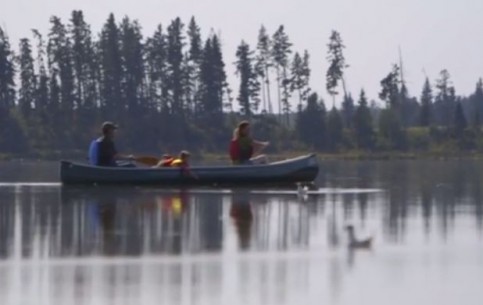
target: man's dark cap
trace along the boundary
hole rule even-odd
[[[107,121],[102,124],[102,132],[105,133],[111,130],[114,130],[118,128],[118,126],[112,122],[111,121]]]

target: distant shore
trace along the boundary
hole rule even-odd
[[[342,160],[354,160],[352,161],[363,160],[439,160],[470,159],[483,159],[483,152],[470,151],[456,152],[376,152],[354,151],[345,151],[334,153],[320,152],[316,153],[319,160],[331,161]],[[13,154],[0,154],[0,161],[17,161],[21,160],[30,161],[48,161],[71,160],[83,162],[87,160],[85,152],[71,152],[67,153],[55,152],[48,152],[50,153],[22,154],[17,155]],[[228,155],[221,153],[209,153],[194,153],[193,158],[196,163],[200,162],[215,163],[230,163]],[[311,153],[310,151],[291,151],[283,153],[267,153],[269,159],[274,161],[286,159]],[[148,153],[144,154],[138,153],[138,155],[152,155],[156,156],[156,154]]]

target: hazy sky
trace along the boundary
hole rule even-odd
[[[237,90],[237,81],[233,68],[235,48],[243,38],[254,47],[259,29],[263,23],[272,34],[280,24],[284,24],[295,49],[301,52],[306,48],[310,52],[312,73],[311,87],[326,97],[325,87],[326,55],[328,38],[331,30],[335,29],[340,32],[347,48],[345,54],[350,67],[346,72],[347,85],[355,95],[364,86],[370,98],[377,98],[379,82],[389,71],[392,63],[398,62],[398,46],[401,46],[407,83],[411,94],[419,96],[425,75],[433,82],[443,68],[449,69],[457,94],[468,94],[473,91],[478,78],[483,75],[483,40],[480,36],[483,26],[483,0],[313,0],[116,0],[77,0],[0,0],[0,25],[7,29],[12,44],[17,48],[19,38],[31,35],[30,29],[37,28],[46,34],[50,15],[57,15],[67,22],[73,9],[83,9],[87,22],[92,25],[94,34],[98,32],[110,12],[114,12],[118,21],[125,15],[140,21],[145,35],[151,35],[158,23],[166,25],[178,15],[186,22],[194,14],[206,37],[211,28],[221,34],[227,71],[233,89]]]

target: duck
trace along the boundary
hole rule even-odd
[[[298,195],[302,197],[306,195],[307,195],[309,189],[307,185],[302,186],[302,184],[301,183],[297,183],[297,189]]]
[[[349,243],[349,245],[348,245],[350,249],[370,249],[372,246],[372,237],[367,238],[362,240],[357,240],[355,236],[354,229],[355,228],[351,225],[347,225],[345,228],[348,233]]]

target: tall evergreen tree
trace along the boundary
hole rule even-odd
[[[99,98],[98,83],[99,68],[97,64],[96,55],[90,27],[84,19],[83,12],[74,10],[71,15],[69,30],[69,36],[72,43],[72,56],[73,74],[75,93],[76,115],[76,124],[72,127],[75,129],[76,137],[79,143],[87,143],[93,135],[84,131],[90,130],[96,127],[96,117]]]
[[[446,70],[442,70],[440,73],[440,77],[437,81],[436,87],[438,90],[436,96],[434,105],[435,115],[438,124],[448,127],[452,126],[453,116],[454,112],[455,114],[456,100],[455,90],[452,85],[449,72]]]
[[[35,73],[34,64],[34,60],[32,56],[32,50],[30,42],[28,39],[25,38],[20,40],[20,47],[19,45],[20,53],[18,58],[18,62],[20,73],[20,79],[19,98],[18,102],[21,114],[25,120],[29,123],[31,118],[32,111],[35,106],[35,93],[37,85],[36,82],[37,81]]]
[[[432,101],[433,99],[431,86],[428,78],[426,78],[424,86],[422,91],[421,98],[421,103],[420,122],[420,126],[426,127],[430,126],[430,125],[432,121]]]
[[[84,20],[83,12],[74,10],[72,13],[70,23],[70,38],[72,42],[72,50],[73,70],[76,93],[76,103],[79,109],[90,110],[84,114],[87,116],[92,115],[92,111],[97,105],[97,82],[96,78],[97,74],[97,70],[95,56],[94,44],[92,40],[90,27]]]
[[[107,119],[119,121],[120,116],[124,111],[127,106],[123,103],[122,94],[122,78],[123,74],[121,53],[120,48],[120,36],[119,29],[116,23],[114,15],[110,13],[108,20],[104,25],[101,32],[99,44],[100,81],[100,89],[101,97],[100,101],[101,109],[101,117],[103,121]]]
[[[231,90],[228,85],[227,78],[225,70],[225,64],[223,59],[221,43],[219,37],[216,35],[212,35],[212,50],[213,54],[212,57],[214,72],[214,79],[215,83],[214,92],[216,92],[217,98],[217,106],[221,102],[223,107],[227,107],[231,108],[230,104],[231,100],[230,94]]]
[[[217,36],[214,35],[206,40],[203,52],[200,69],[200,86],[199,88],[201,101],[197,112],[197,116],[199,123],[208,133],[212,135],[212,141],[218,141],[224,136],[225,128],[223,110],[223,98],[226,81],[226,75],[224,69],[224,64],[221,52],[221,47]]]
[[[290,108],[289,100],[290,96],[289,88],[290,82],[288,78],[289,56],[292,52],[291,49],[292,43],[290,43],[288,36],[285,32],[283,24],[281,25],[274,34],[272,38],[272,57],[276,68],[279,106],[279,114],[284,113],[288,115]]]
[[[341,115],[337,108],[333,107],[331,111],[329,112],[327,120],[327,147],[333,151],[337,151],[342,143],[343,137],[343,124]]]
[[[361,90],[357,109],[356,109],[353,120],[354,120],[353,126],[358,147],[362,149],[372,149],[374,146],[375,134],[374,134],[372,117],[364,90]]]
[[[391,72],[383,79],[382,79],[380,83],[382,88],[381,92],[379,94],[380,99],[386,102],[387,107],[393,109],[397,114],[400,108],[399,101],[400,94],[399,87],[400,80],[399,77],[399,68],[397,65],[393,65]]]
[[[145,139],[140,139],[138,135],[145,130],[152,128],[146,121],[141,119],[146,117],[147,113],[147,105],[144,103],[145,91],[144,81],[145,77],[142,39],[141,29],[137,21],[131,21],[126,16],[122,21],[120,27],[120,50],[122,61],[122,71],[123,71],[121,87],[122,97],[126,106],[126,116],[121,118],[124,122],[132,126],[127,132],[127,139],[130,145],[139,147],[142,144],[149,144],[146,142],[153,142]]]
[[[463,109],[461,102],[456,102],[454,117],[454,124],[455,134],[458,138],[459,137],[463,136],[464,130],[465,130],[467,126],[467,122]]]
[[[166,36],[163,32],[162,26],[159,24],[152,38],[149,38],[146,43],[145,49],[146,55],[146,70],[148,75],[149,83],[148,96],[153,108],[164,113],[169,113],[168,89],[169,91],[168,81],[167,45]]]
[[[355,108],[354,101],[350,93],[346,94],[342,103],[342,116],[344,127],[348,128],[348,129],[352,128],[354,112],[355,112]]]
[[[319,100],[317,93],[312,93],[307,100],[307,104],[297,115],[296,129],[300,140],[313,149],[320,150],[324,149],[326,134],[326,116],[324,102]]]
[[[192,111],[196,111],[197,106],[200,102],[199,84],[200,72],[200,66],[202,61],[203,53],[203,48],[200,30],[199,26],[198,26],[194,17],[192,17],[188,26],[189,53],[186,57],[185,72],[186,76],[187,88],[186,90],[187,100],[190,106],[189,109]]]
[[[8,115],[10,110],[14,107],[15,101],[15,73],[14,60],[13,53],[10,46],[9,40],[6,34],[0,26],[0,119],[5,119]]]
[[[294,92],[296,91],[298,93],[299,103],[298,107],[301,111],[303,102],[307,99],[307,96],[309,92],[309,80],[310,76],[309,59],[309,54],[305,50],[303,59],[298,52],[295,53],[291,68],[291,75],[292,77],[290,87],[291,91]]]
[[[62,118],[61,109],[61,89],[60,89],[58,72],[55,67],[51,72],[49,84],[49,98],[47,106],[48,112],[50,117],[49,126],[49,130],[52,134],[52,146],[57,148],[61,146],[63,139],[59,136],[58,131],[62,123],[61,116]]]
[[[72,130],[63,128],[68,124],[75,125],[74,109],[76,108],[74,94],[74,81],[72,61],[72,46],[65,26],[58,17],[53,16],[50,20],[51,26],[47,48],[48,61],[51,74],[58,73],[60,90],[60,100],[59,106],[60,116],[57,123],[53,128],[58,138],[58,144],[67,148],[72,149],[74,145],[72,135]]]
[[[171,105],[171,112],[177,116],[182,116],[184,107],[183,98],[183,73],[182,69],[183,65],[183,52],[184,42],[183,29],[184,25],[180,18],[175,18],[168,27],[167,44],[167,57],[169,81],[169,90]]]
[[[144,88],[143,84],[145,73],[144,75],[143,50],[141,29],[137,21],[132,22],[126,17],[121,21],[120,32],[120,45],[122,68],[123,73],[122,82],[122,93],[125,104],[130,114],[135,116],[140,114],[141,108],[146,105],[142,105],[142,99],[144,96]]]
[[[18,152],[25,148],[22,142],[23,135],[16,121],[10,115],[15,103],[15,75],[14,58],[7,35],[0,26],[0,152]]]
[[[329,67],[326,73],[326,88],[328,92],[332,97],[333,101],[333,107],[335,104],[335,95],[338,95],[337,89],[339,82],[342,82],[344,96],[347,96],[347,92],[344,77],[344,69],[348,67],[346,63],[345,58],[343,54],[344,45],[341,37],[338,32],[333,30],[329,39],[327,60],[329,61]]]
[[[269,113],[273,113],[273,109],[271,100],[270,85],[270,70],[273,65],[271,58],[271,51],[272,43],[270,38],[267,33],[266,28],[262,25],[259,31],[258,38],[256,60],[256,71],[261,80],[262,95],[263,105],[263,110]]]
[[[36,118],[38,123],[35,129],[37,135],[33,145],[36,148],[40,150],[44,150],[52,149],[53,145],[53,138],[52,121],[54,120],[53,113],[50,113],[49,108],[50,101],[49,92],[49,78],[45,64],[45,58],[46,54],[45,47],[45,43],[41,34],[37,30],[33,30],[33,34],[37,41],[37,51],[36,64],[38,71],[38,80],[35,95],[35,102]]]
[[[250,50],[249,45],[242,41],[236,52],[237,61],[236,64],[236,71],[240,78],[240,86],[238,98],[240,105],[242,115],[246,117],[250,117],[258,110],[259,102],[259,91],[260,87],[253,66],[253,52]]]
[[[476,86],[475,92],[470,96],[471,107],[473,111],[474,116],[473,117],[472,124],[475,128],[479,128],[481,124],[481,122],[483,118],[483,80],[480,78],[477,83]]]

